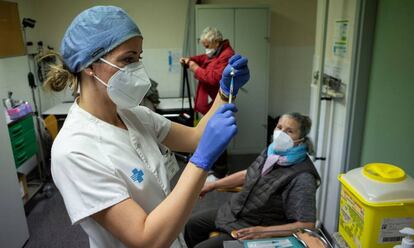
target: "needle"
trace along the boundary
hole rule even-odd
[[[233,88],[234,84],[233,79],[235,74],[234,69],[233,67],[230,73],[231,77],[230,87],[229,100],[230,105],[232,103],[233,93]]]

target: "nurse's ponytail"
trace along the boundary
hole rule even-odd
[[[78,90],[79,84],[79,80],[80,74],[73,74],[68,68],[65,64],[60,54],[54,51],[50,51],[47,53],[38,60],[39,63],[44,60],[51,61],[49,60],[57,61],[53,64],[48,64],[48,68],[47,77],[44,83],[45,87],[53,91],[59,92],[66,88],[67,84],[70,87],[74,94],[76,94]]]

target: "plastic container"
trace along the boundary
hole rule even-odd
[[[32,109],[29,103],[22,103],[14,108],[10,109],[7,110],[7,114],[8,114],[11,120],[16,120],[32,112]]]
[[[414,227],[414,179],[408,175],[400,168],[390,164],[376,163],[368,164],[361,168],[353,169],[345,174],[341,174],[338,178],[342,185],[340,200],[339,232],[349,247],[378,248],[393,247],[401,242],[403,235],[398,231],[405,227]]]

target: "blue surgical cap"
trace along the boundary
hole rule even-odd
[[[66,31],[61,44],[60,51],[64,61],[71,72],[78,73],[87,67],[99,58],[109,52],[122,43],[131,38],[137,36],[142,36],[140,30],[134,22],[123,9],[113,6],[95,6],[84,11],[77,16],[72,22]]]

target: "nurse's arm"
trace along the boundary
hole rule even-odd
[[[93,219],[110,232],[127,247],[169,247],[178,236],[187,220],[196,201],[206,178],[207,173],[203,170],[190,163],[185,168],[179,180],[171,193],[154,209],[150,213],[146,213],[142,207],[133,200],[129,198],[113,206],[92,215]]]
[[[173,121],[169,132],[163,142],[163,144],[170,148],[171,150],[181,152],[194,152],[203,133],[206,125],[211,116],[216,112],[217,108],[227,102],[222,99],[218,93],[213,104],[209,111],[201,119],[196,127],[190,127],[174,122]]]

